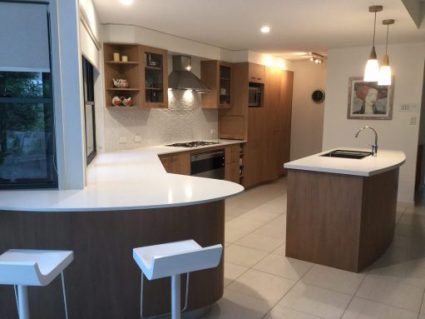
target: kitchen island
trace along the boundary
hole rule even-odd
[[[93,319],[139,318],[140,271],[132,257],[132,249],[136,247],[192,238],[203,246],[221,243],[224,247],[224,199],[243,191],[243,187],[232,182],[166,173],[159,159],[157,150],[128,151],[99,155],[87,169],[87,186],[82,190],[0,191],[0,254],[10,248],[67,249],[75,251],[75,259],[65,272],[70,318]],[[220,299],[223,293],[223,261],[217,268],[192,273],[190,278],[188,311],[200,311]],[[61,299],[60,281],[56,279],[50,286],[41,288],[29,288],[29,295],[32,318],[55,319],[63,317],[63,305]],[[145,282],[144,317],[169,312],[170,295],[169,279]],[[3,285],[0,289],[0,318],[17,318],[13,289]]]
[[[380,150],[376,157],[371,155],[359,159],[324,156],[333,150],[330,150],[287,163],[283,166],[288,170],[286,250],[286,256],[334,267],[355,272],[359,272],[372,263],[383,253],[392,241],[395,225],[399,167],[405,162],[405,153],[398,151]],[[348,151],[359,151],[353,149]]]

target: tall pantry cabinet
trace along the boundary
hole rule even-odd
[[[247,142],[244,147],[243,168],[244,173],[242,184],[247,188],[275,179],[284,174],[283,164],[289,160],[293,79],[293,72],[271,67],[267,67],[250,63],[239,63],[233,65],[233,75],[232,80],[233,96],[232,109],[219,110],[219,133],[221,138],[245,139]],[[253,89],[259,91],[260,101],[256,106],[249,106],[250,102],[249,96]]]

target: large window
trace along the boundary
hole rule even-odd
[[[55,162],[54,124],[52,90],[52,85],[50,69],[48,17],[47,6],[40,4],[5,2],[0,2],[0,19],[9,28],[0,28],[0,36],[7,45],[0,46],[0,58],[2,62],[0,66],[0,189],[22,188],[57,187],[57,176]]]

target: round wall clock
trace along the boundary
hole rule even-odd
[[[311,96],[312,100],[316,103],[320,103],[324,102],[325,98],[325,92],[322,90],[318,89],[314,91],[313,92]]]

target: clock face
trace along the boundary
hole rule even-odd
[[[320,89],[313,91],[312,95],[311,96],[312,100],[316,103],[322,103],[325,99],[325,92],[322,90],[318,90]]]

